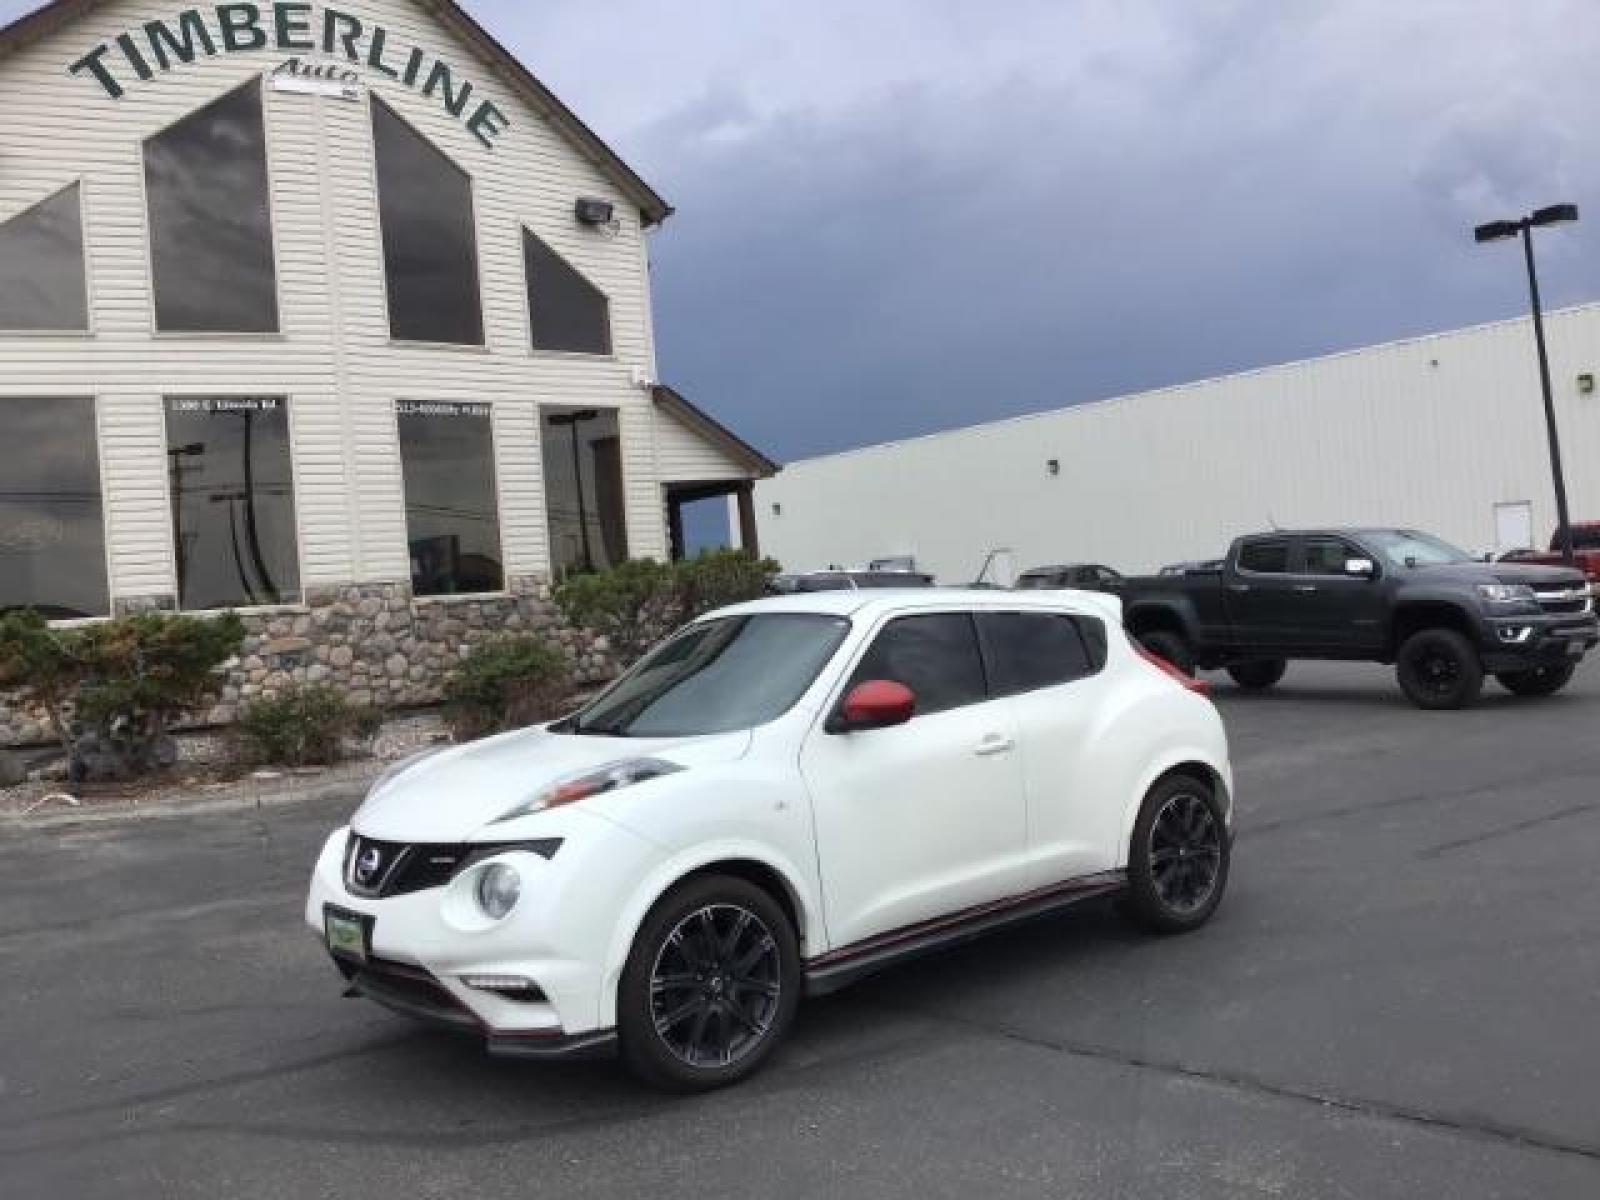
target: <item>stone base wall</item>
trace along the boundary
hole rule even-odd
[[[231,724],[242,706],[295,684],[326,683],[341,689],[354,703],[390,708],[438,702],[446,676],[475,643],[506,634],[536,633],[560,645],[568,656],[576,683],[590,684],[609,679],[617,670],[603,641],[564,623],[552,602],[550,584],[541,576],[510,578],[506,594],[474,597],[413,597],[409,581],[308,588],[303,604],[240,614],[248,632],[216,706],[200,716],[203,724]],[[26,711],[0,694],[0,745],[27,745],[55,740],[42,714]],[[172,608],[169,597],[136,597],[118,600],[118,613]]]

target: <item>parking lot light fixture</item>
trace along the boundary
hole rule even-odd
[[[1575,204],[1561,203],[1540,208],[1521,218],[1495,221],[1479,225],[1474,230],[1474,240],[1479,243],[1500,240],[1521,235],[1529,283],[1531,307],[1557,512],[1557,538],[1564,561],[1568,566],[1576,565],[1554,406],[1531,233],[1532,228],[1577,221],[1578,209]]]

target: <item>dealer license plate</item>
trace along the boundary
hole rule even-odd
[[[324,914],[326,940],[330,953],[364,963],[368,957],[365,922],[356,915],[329,909]]]

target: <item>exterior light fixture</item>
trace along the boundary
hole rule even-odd
[[[594,197],[580,197],[575,201],[574,214],[577,221],[584,225],[594,227],[609,225],[613,221],[614,205],[609,201]]]
[[[1548,362],[1531,233],[1532,228],[1577,221],[1578,209],[1575,204],[1562,203],[1543,207],[1520,219],[1494,221],[1479,225],[1474,230],[1474,241],[1482,243],[1520,236],[1522,240],[1530,292],[1531,307],[1557,512],[1557,540],[1565,563],[1570,566],[1575,564],[1572,536]]]

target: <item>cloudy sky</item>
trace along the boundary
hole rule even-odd
[[[788,459],[1516,314],[1527,302],[1515,246],[1474,247],[1471,224],[1562,199],[1579,202],[1589,219],[1540,240],[1548,303],[1600,299],[1600,7],[1587,0],[1097,0],[619,0],[468,0],[474,13],[679,207],[653,244],[662,375],[776,457]],[[32,5],[0,0],[0,19]]]

